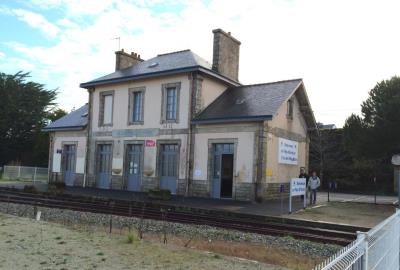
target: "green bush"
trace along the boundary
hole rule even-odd
[[[32,193],[38,193],[38,191],[35,186],[31,185],[25,185],[23,189],[23,192]]]
[[[171,194],[170,190],[162,189],[151,189],[153,190],[149,190],[148,193],[149,198],[163,200],[170,200],[171,198]]]

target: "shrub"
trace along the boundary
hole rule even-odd
[[[170,200],[171,198],[171,194],[170,190],[162,189],[151,189],[153,190],[149,190],[148,193],[149,198],[163,200]]]

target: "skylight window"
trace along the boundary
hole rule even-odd
[[[147,67],[152,68],[153,68],[157,66],[158,66],[159,63],[158,62],[154,62],[152,63]]]
[[[239,105],[244,103],[245,102],[245,98],[238,98],[236,101],[236,105]]]

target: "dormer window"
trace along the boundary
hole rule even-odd
[[[287,115],[286,113],[287,118],[292,120],[293,118],[293,110],[294,102],[292,98],[290,98],[287,102]]]

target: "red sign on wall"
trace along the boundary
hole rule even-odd
[[[156,143],[154,140],[146,140],[145,143],[146,147],[155,147]]]

